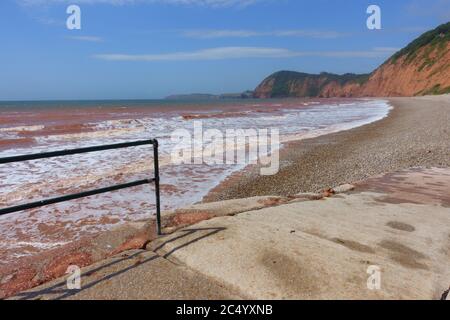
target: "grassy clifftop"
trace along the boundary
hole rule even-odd
[[[406,61],[410,61],[417,57],[421,50],[423,48],[427,46],[431,49],[435,49],[444,50],[447,44],[450,40],[450,22],[439,26],[433,30],[427,32],[422,35],[416,39],[404,48],[393,55],[387,62],[394,63],[400,58],[406,56]]]

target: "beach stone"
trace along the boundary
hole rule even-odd
[[[355,186],[351,184],[344,184],[337,187],[333,188],[334,193],[337,194],[345,193],[351,191],[353,191],[355,188]]]
[[[335,193],[335,191],[331,188],[327,188],[329,189],[324,189],[322,192],[323,197],[326,198],[332,197]]]

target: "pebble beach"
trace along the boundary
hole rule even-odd
[[[300,141],[292,142],[284,146],[280,153],[280,171],[274,176],[260,176],[258,167],[254,166],[233,175],[211,191],[203,200],[207,202],[266,195],[292,195],[302,192],[314,192],[346,183],[350,183],[362,180],[374,175],[414,167],[450,167],[450,95],[388,99],[393,108],[387,117],[379,121],[360,127],[349,130]]]

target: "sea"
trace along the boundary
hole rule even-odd
[[[258,130],[276,128],[280,134],[281,147],[290,141],[310,138],[353,128],[377,121],[387,116],[391,108],[387,101],[379,99],[279,99],[263,100],[243,99],[219,100],[169,100],[26,101],[0,102],[0,158],[12,156],[157,138],[160,145],[161,201],[163,211],[170,211],[199,202],[211,190],[232,173],[244,169],[245,164],[172,164],[171,155],[176,143],[172,138],[173,132],[182,128],[193,133],[195,123],[201,122],[203,129],[253,129]],[[0,265],[11,263],[17,259],[50,250],[86,236],[94,235],[124,223],[147,219],[155,214],[155,199],[153,185],[143,185],[132,188],[1,216],[0,221]],[[136,147],[7,164],[0,164],[0,208],[126,182],[153,177],[153,157],[152,146]]]

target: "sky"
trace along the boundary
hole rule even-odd
[[[158,99],[172,94],[203,93],[233,93],[253,89],[266,77],[275,71],[288,70],[312,73],[328,72],[337,73],[369,73],[391,55],[424,32],[450,20],[450,0],[233,0],[0,0],[0,100]],[[81,10],[81,29],[68,30],[66,23],[69,16],[66,12],[67,6],[77,4]],[[369,16],[367,9],[369,5],[378,5],[381,10],[381,30],[368,30],[366,22]]]

